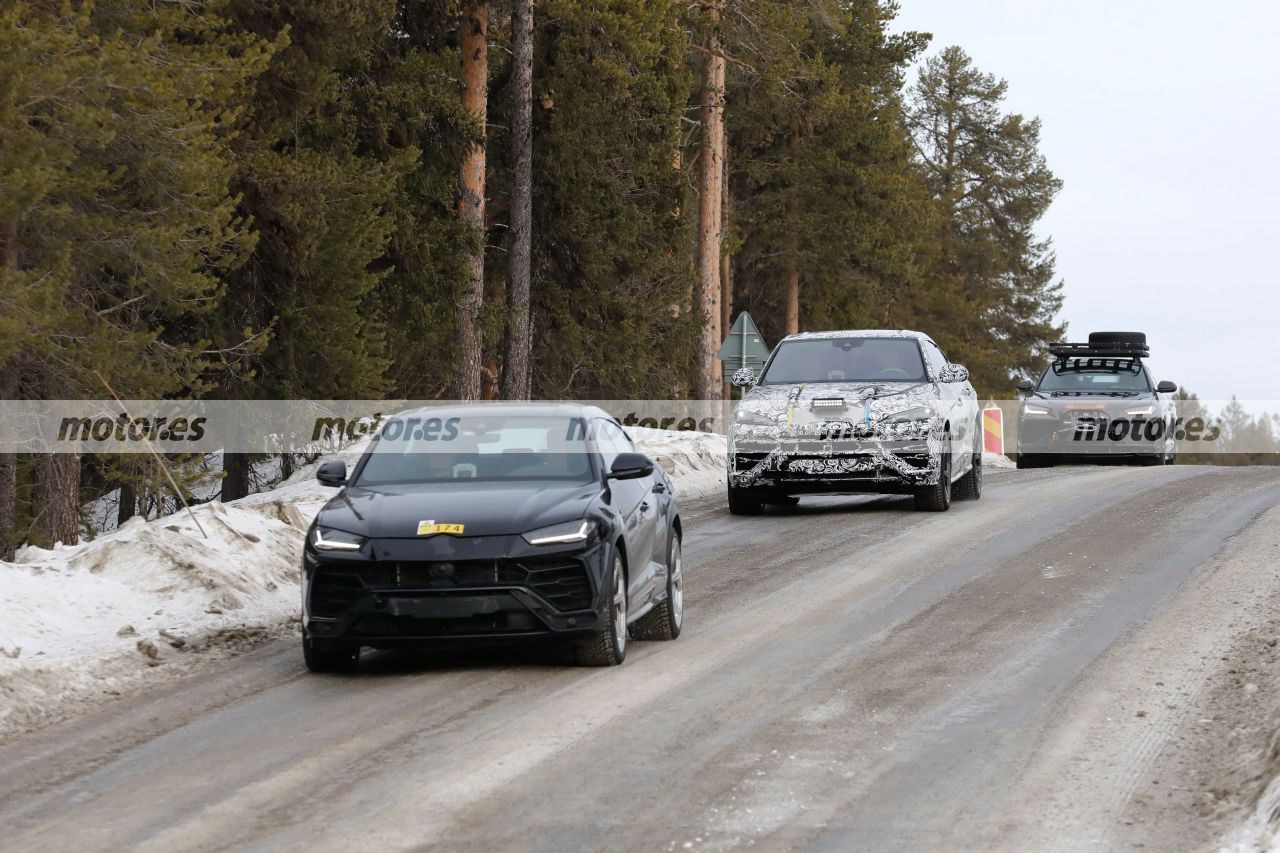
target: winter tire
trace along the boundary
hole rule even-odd
[[[982,476],[983,472],[982,453],[980,448],[973,455],[971,469],[955,483],[953,494],[954,498],[960,500],[970,499],[979,500],[982,494]]]
[[[729,513],[733,515],[759,515],[763,510],[763,502],[758,492],[751,489],[729,485],[727,491]]]
[[[1043,456],[1023,453],[1019,453],[1016,462],[1017,469],[1032,469],[1048,467],[1050,465]]]
[[[359,646],[338,643],[330,644],[304,637],[303,641],[304,661],[309,671],[316,673],[352,673],[358,668],[360,650]]]
[[[585,666],[615,666],[621,664],[625,657],[628,630],[627,621],[628,606],[626,577],[622,554],[615,550],[612,571],[607,581],[609,592],[609,604],[601,628],[596,632],[585,637],[574,644],[575,657],[578,663]]]
[[[952,499],[952,453],[944,452],[941,457],[941,462],[938,483],[916,490],[914,498],[915,508],[920,511],[939,512],[946,512],[950,507]],[[944,436],[944,446],[950,446],[950,436]]]
[[[631,631],[633,638],[640,640],[675,640],[681,632],[683,614],[683,578],[681,548],[681,539],[674,530],[670,533],[667,560],[666,598],[633,624]]]

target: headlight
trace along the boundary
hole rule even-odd
[[[1023,407],[1023,414],[1033,416],[1048,416],[1054,413],[1049,408],[1042,406],[1031,404],[1025,404]]]
[[[326,551],[342,551],[347,552],[358,551],[366,541],[364,537],[342,531],[318,526],[313,528],[312,544],[317,550]]]
[[[735,414],[735,422],[740,425],[751,426],[776,426],[777,420],[761,412],[740,410]]]
[[[596,524],[592,520],[583,519],[552,525],[522,534],[522,536],[529,544],[536,545],[567,544],[571,543],[584,542],[592,538],[596,530]]]
[[[1134,408],[1125,410],[1126,415],[1134,417],[1141,416],[1150,416],[1155,413],[1155,409],[1154,405],[1146,405],[1148,406]]]
[[[917,406],[898,412],[887,415],[885,419],[889,423],[902,423],[914,421],[927,420],[933,417],[933,413],[930,408],[922,406]]]

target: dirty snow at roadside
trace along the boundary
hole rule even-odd
[[[1016,463],[1007,456],[984,451],[983,456],[983,468],[992,469],[1009,470],[1016,469]]]
[[[676,484],[678,498],[686,502],[723,494],[725,489],[727,443],[724,435],[695,432],[681,432],[628,426],[627,431],[641,450],[663,467]]]
[[[277,488],[226,505],[216,501],[193,508],[203,533],[186,511],[149,521],[137,517],[96,540],[72,547],[23,548],[14,562],[0,564],[0,736],[121,693],[161,674],[177,672],[206,656],[231,654],[235,649],[294,629],[300,610],[298,572],[303,534],[322,505],[335,493],[313,480],[317,463],[303,468]],[[630,430],[638,445],[671,475],[680,499],[690,501],[715,495],[724,489],[726,447],[724,436],[637,428]],[[366,445],[360,443],[335,456],[353,465]]]

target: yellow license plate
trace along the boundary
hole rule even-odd
[[[439,523],[429,520],[419,522],[417,533],[418,536],[441,534],[456,535],[463,535],[465,530],[465,524]]]

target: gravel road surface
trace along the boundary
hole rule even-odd
[[[990,474],[982,501],[956,503],[948,514],[917,514],[905,498],[814,498],[756,519],[734,518],[717,506],[686,507],[686,631],[675,643],[634,643],[622,668],[582,670],[541,649],[466,654],[367,653],[362,672],[349,678],[307,675],[294,642],[274,642],[166,687],[0,745],[0,847],[7,850],[342,849],[774,849],[834,850],[1198,847],[1248,805],[1249,791],[1229,792],[1211,813],[1194,811],[1197,786],[1211,785],[1226,740],[1202,719],[1232,725],[1216,673],[1253,624],[1266,622],[1278,598],[1280,469],[1076,468]]]

